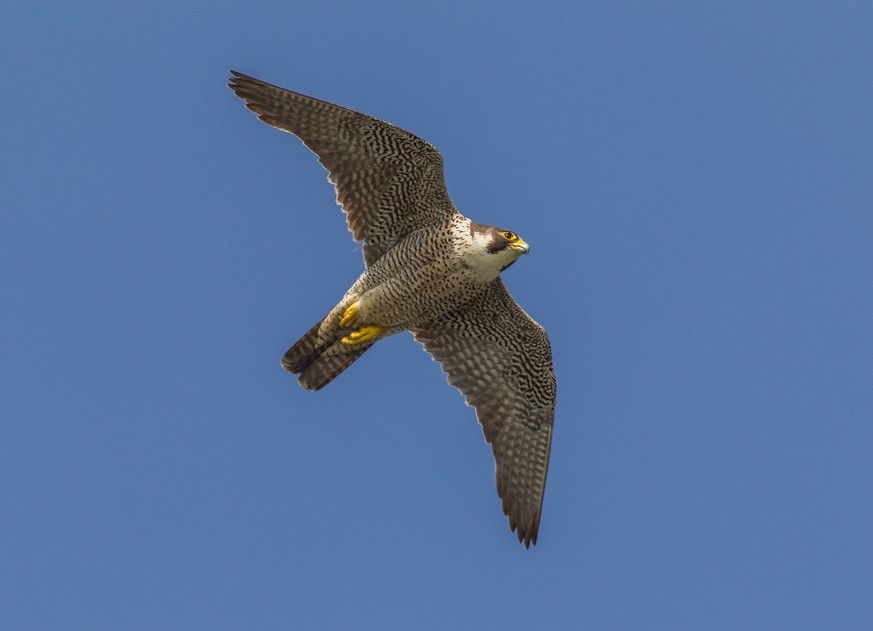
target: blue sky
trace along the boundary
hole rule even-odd
[[[0,101],[3,187],[0,221],[0,325],[5,349],[0,358],[0,626],[10,629],[471,628],[714,629],[865,628],[873,624],[873,340],[873,49],[871,4],[854,2],[476,3],[251,2],[6,3],[0,9],[5,95]],[[550,473],[538,546],[526,551],[510,533],[495,494],[492,459],[471,410],[407,333],[385,340],[321,393],[304,392],[278,364],[283,351],[336,303],[362,267],[321,166],[299,142],[258,122],[224,86],[229,68],[391,121],[429,140],[444,154],[449,192],[462,213],[519,232],[533,251],[504,275],[511,293],[552,335],[559,395]]]

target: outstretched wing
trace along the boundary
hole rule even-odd
[[[448,374],[448,382],[465,394],[467,403],[475,407],[486,441],[491,444],[496,463],[497,489],[510,524],[526,547],[536,542],[549,459],[556,393],[556,382],[552,364],[551,347],[546,332],[521,309],[497,277],[477,299],[462,308],[443,315],[436,321],[412,330],[416,338]]]
[[[362,241],[365,266],[369,266],[406,234],[418,228],[443,222],[447,216],[456,212],[445,188],[442,157],[434,147],[418,137],[395,126],[349,109],[283,89],[232,70],[229,86],[263,122],[293,134],[318,156],[320,163],[329,171],[329,179],[336,189],[338,202],[346,214],[347,223],[356,241]]]

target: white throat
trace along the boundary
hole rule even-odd
[[[520,253],[512,248],[505,248],[497,252],[492,253],[488,251],[491,241],[489,235],[474,231],[472,235],[472,240],[468,239],[460,244],[459,251],[463,265],[468,269],[482,282],[488,282],[499,276],[500,272],[519,257]]]

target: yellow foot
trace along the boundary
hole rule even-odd
[[[379,326],[371,325],[369,326],[363,326],[352,332],[341,340],[343,344],[350,345],[355,345],[372,339],[380,335],[385,329]]]
[[[358,312],[358,302],[354,302],[346,309],[340,321],[340,325],[345,328],[353,328],[357,318]]]

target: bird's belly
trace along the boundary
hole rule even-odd
[[[484,287],[478,277],[468,269],[460,268],[453,269],[438,261],[415,269],[403,270],[395,276],[386,279],[364,292],[359,298],[360,321],[389,328],[407,328],[415,324],[430,321],[436,316],[466,304]]]

